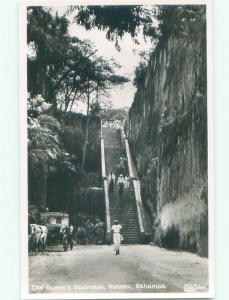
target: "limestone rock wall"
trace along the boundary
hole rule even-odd
[[[154,242],[166,247],[186,249],[197,252],[201,255],[207,255],[207,234],[208,230],[207,209],[207,116],[206,65],[206,42],[205,33],[191,34],[188,27],[187,31],[179,36],[170,36],[164,43],[160,43],[150,59],[144,85],[137,90],[129,115],[127,132],[132,152],[141,182],[142,196],[143,200],[151,219]]]

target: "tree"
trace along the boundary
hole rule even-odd
[[[183,34],[187,34],[187,32],[185,33],[188,24],[189,26],[191,35],[195,34],[199,34],[205,30],[206,30],[206,6],[204,5],[164,5],[162,6],[158,6],[157,14],[156,15],[158,22],[158,28],[160,35],[160,40],[166,40],[169,36],[174,35],[178,36]]]
[[[28,10],[28,44],[33,46],[35,53],[32,57],[28,57],[28,74],[29,90],[34,97],[39,91],[41,95],[47,102],[52,104],[52,109],[56,111],[58,108],[67,111],[71,111],[76,101],[81,101],[86,102],[87,111],[86,112],[87,119],[82,164],[82,170],[84,169],[88,139],[88,127],[90,120],[90,111],[91,105],[100,102],[102,95],[106,95],[111,85],[123,84],[129,80],[126,77],[116,74],[116,70],[120,67],[112,59],[108,60],[96,55],[97,51],[92,43],[88,41],[82,41],[75,37],[68,36],[68,22],[65,17],[53,16],[50,10],[40,7],[30,7]]]
[[[114,70],[119,66],[112,60],[106,60],[102,57],[96,57],[94,54],[87,63],[84,74],[86,83],[86,101],[87,109],[86,114],[87,118],[85,138],[85,141],[83,149],[82,168],[83,170],[85,163],[87,146],[88,142],[88,132],[90,117],[94,114],[95,110],[90,111],[91,109],[96,107],[96,105],[98,110],[100,100],[99,95],[101,91],[105,92],[112,85],[117,85],[122,84],[129,81],[129,79],[123,76],[117,75]]]
[[[27,14],[28,25],[27,28],[27,41],[28,45],[33,45],[33,49],[35,53],[32,59],[28,58],[28,77],[29,89],[31,92],[32,96],[39,94],[47,100],[45,101],[51,102],[55,97],[52,82],[52,78],[51,74],[58,74],[64,66],[68,52],[69,38],[67,34],[68,26],[68,22],[66,18],[52,15],[50,9],[46,9],[38,6],[39,7],[28,7]]]
[[[180,37],[184,35],[189,37],[190,39],[195,38],[195,39],[204,32],[206,32],[206,6],[197,5],[188,5],[184,6],[176,5],[165,5],[161,6],[157,6],[155,17],[157,20],[157,24],[158,41],[157,45],[153,45],[153,46],[149,52],[144,52],[140,53],[141,59],[139,64],[135,70],[135,77],[133,83],[137,88],[143,85],[147,71],[149,58],[156,54],[157,50],[162,46],[164,42],[167,42],[169,37]],[[206,47],[206,40],[203,44],[203,49],[207,48]]]
[[[150,6],[140,5],[100,5],[91,6],[70,6],[69,13],[75,13],[74,19],[76,23],[82,25],[88,30],[95,28],[106,31],[106,37],[110,40],[115,40],[116,47],[120,50],[119,41],[124,35],[126,33],[130,34],[133,40],[137,42],[139,34],[143,35],[145,37],[150,37],[152,42],[155,44],[164,39],[172,34],[180,34],[183,32],[187,22],[195,27],[195,22],[199,22],[199,31],[206,29],[206,22],[205,18],[206,12],[206,5],[154,5]],[[198,34],[198,25],[196,29],[196,34]]]
[[[47,102],[51,103],[54,110],[61,109],[67,111],[72,109],[76,101],[87,101],[88,94],[91,94],[97,88],[97,97],[104,86],[104,82],[109,78],[110,82],[124,79],[115,75],[111,76],[107,73],[114,73],[112,69],[118,67],[111,59],[108,63],[102,58],[95,55],[97,51],[92,43],[86,40],[82,41],[76,37],[71,37],[67,34],[68,22],[64,17],[52,16],[51,11],[40,7],[33,7],[28,9],[28,46],[30,46],[32,54],[28,56],[28,89],[32,96],[39,94],[46,99]]]
[[[52,168],[56,169],[61,163],[61,171],[66,174],[70,174],[74,173],[75,176],[78,171],[76,164],[72,163],[72,158],[66,151],[64,147],[60,136],[61,130],[60,122],[52,115],[50,109],[52,105],[48,103],[39,95],[35,97],[28,96],[27,104],[28,118],[27,122],[28,134],[28,150],[29,194],[29,202],[36,205],[41,211],[44,211],[46,207],[47,197],[47,186],[48,176]]]
[[[45,210],[46,206],[46,190],[48,170],[49,160],[55,160],[60,152],[59,143],[58,132],[60,129],[60,125],[58,121],[52,116],[48,114],[50,106],[41,96],[36,96],[35,98],[31,98],[28,94],[27,106],[28,116],[28,149],[29,183],[29,197],[30,201],[38,206],[40,210]]]
[[[133,39],[137,42],[137,37],[140,30],[146,36],[152,37],[154,39],[158,39],[158,34],[156,26],[152,24],[154,24],[154,19],[156,12],[156,8],[155,6],[150,9],[145,7],[141,5],[103,5],[101,6],[97,5],[95,6],[92,5],[88,6],[73,6],[69,9],[69,13],[75,13],[74,19],[76,23],[83,26],[88,30],[95,28],[106,31],[106,37],[110,40],[115,41],[116,47],[120,50],[118,42],[124,35],[126,33],[130,34]]]
[[[110,122],[117,120],[123,121],[123,120],[127,119],[128,115],[128,108],[126,107],[124,108],[110,108],[103,111],[101,115],[101,119],[105,121]]]

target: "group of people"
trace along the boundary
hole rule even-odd
[[[60,231],[60,239],[63,244],[64,250],[67,251],[69,244],[71,251],[73,248],[73,243],[74,245],[73,238],[73,232],[74,228],[72,224],[69,226],[65,225],[67,224],[62,224]]]
[[[119,196],[122,197],[123,195],[123,193],[128,193],[128,192],[130,188],[130,178],[127,172],[125,171],[127,170],[126,166],[126,162],[127,160],[124,155],[122,155],[119,160],[119,162],[116,169],[116,172],[111,171],[111,172],[108,177],[109,189],[109,193],[113,193],[114,188],[114,184],[117,184],[119,193]],[[117,177],[114,173],[119,174]]]
[[[120,129],[123,127],[123,122],[120,120],[112,120],[108,121],[103,121],[102,124],[103,127],[111,128],[115,128]]]
[[[28,237],[29,237],[28,241],[29,245],[28,244],[29,250],[29,252],[34,252],[36,253],[40,251],[40,252],[44,252],[46,251],[47,241],[48,230],[45,224],[40,225],[36,224],[29,224],[28,233]]]
[[[108,177],[109,187],[109,192],[112,193],[113,193],[114,188],[114,184],[116,183],[118,187],[119,196],[122,197],[124,193],[125,194],[128,194],[130,187],[130,177],[128,175],[124,176],[123,174],[120,174],[116,182],[116,177],[114,173],[112,172],[111,172]]]
[[[96,220],[96,224],[94,224],[88,219],[85,226],[78,226],[78,228],[74,228],[72,224],[68,227],[67,225],[62,225],[60,229],[60,233],[63,239],[63,241],[65,236],[72,250],[73,245],[73,241],[75,237],[77,244],[105,244],[105,224],[99,219]],[[33,252],[36,253],[41,252],[45,252],[47,243],[48,228],[44,224],[40,225],[36,224],[29,224],[29,252]],[[118,255],[120,254],[120,245],[123,240],[122,233],[122,227],[116,219],[111,229],[112,231],[115,254]]]
[[[105,223],[103,222],[98,218],[97,218],[95,223],[88,219],[83,223],[77,227],[73,230],[73,239],[75,239],[76,243],[81,245],[94,244],[100,245],[105,243]]]

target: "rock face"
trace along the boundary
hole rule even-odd
[[[166,41],[158,45],[149,62],[147,73],[145,78],[144,85],[137,90],[134,101],[130,110],[127,131],[132,152],[141,182],[142,198],[151,218],[154,242],[167,247],[185,249],[197,252],[201,255],[207,256],[208,233],[207,188],[207,109],[206,68],[206,37],[205,32],[192,32],[192,28],[187,28],[181,35],[168,37]]]

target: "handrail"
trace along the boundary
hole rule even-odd
[[[111,223],[110,214],[109,201],[108,184],[108,180],[106,179],[104,179],[104,186],[105,202],[106,217],[107,231],[108,235],[111,231]]]
[[[138,216],[140,231],[142,233],[144,233],[145,232],[143,224],[142,209],[142,201],[140,191],[140,181],[138,180],[133,180],[135,195],[136,204],[137,208]]]
[[[140,182],[137,177],[137,173],[135,168],[134,167],[134,166],[131,154],[128,140],[126,136],[122,130],[122,135],[125,141],[126,154],[128,163],[129,174],[133,181],[134,188],[135,198],[137,209],[140,231],[143,235],[145,232],[143,218],[143,205],[141,197],[140,186]]]
[[[102,177],[104,178],[106,177],[105,164],[105,155],[104,144],[104,140],[102,136],[101,139],[101,156],[102,172]]]
[[[134,174],[133,168],[131,162],[131,158],[129,144],[127,139],[125,136],[125,145],[127,158],[128,164],[129,174],[131,178],[135,177]]]
[[[105,157],[104,140],[102,134],[102,128],[101,130],[101,155],[102,173],[103,183],[105,199],[105,203],[106,219],[107,230],[107,234],[109,234],[111,230],[111,220],[110,215],[109,198],[108,187],[108,183],[106,175],[105,161]]]

